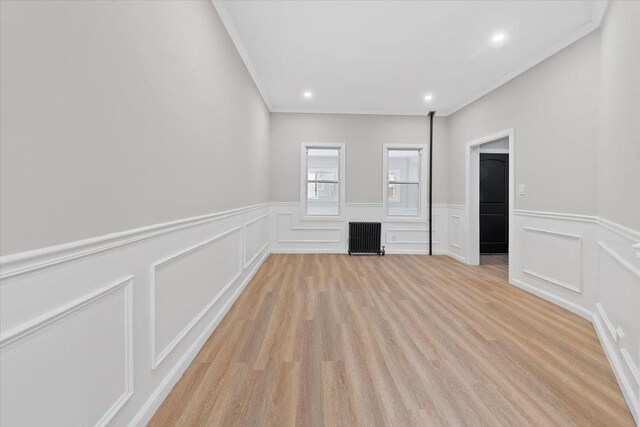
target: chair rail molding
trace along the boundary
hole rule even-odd
[[[15,404],[15,398],[25,402],[19,388],[3,389],[0,398],[2,424],[16,424],[13,420],[27,412],[34,416],[24,420],[30,424],[40,424],[38,414],[49,413],[50,423],[57,425],[145,425],[270,253],[271,214],[269,202],[254,205],[148,226],[8,256],[1,257],[0,304],[0,347],[3,365],[12,367],[2,375],[12,384],[20,378],[29,378],[27,386],[36,391],[31,398],[32,412]],[[92,390],[87,405],[54,414],[45,407],[76,400],[88,389]],[[34,367],[30,354],[31,349],[38,349],[37,357],[50,360],[49,370],[36,376],[30,374]],[[51,393],[63,379],[75,375],[81,378],[56,395]],[[73,358],[63,357],[68,350],[84,362],[73,365]],[[38,395],[37,390],[50,396],[48,400]],[[99,338],[106,347],[90,340]],[[100,334],[91,333],[95,327]],[[102,386],[92,388],[93,382]]]
[[[70,318],[75,328],[92,312],[107,326],[108,342],[121,357],[91,362],[101,382],[106,375],[93,364],[127,373],[110,381],[110,393],[72,417],[89,416],[82,425],[145,425],[270,253],[346,253],[348,221],[382,221],[382,238],[388,254],[427,254],[427,222],[383,221],[382,203],[346,202],[344,219],[337,221],[303,220],[298,202],[263,203],[149,226],[0,258],[0,349],[27,353],[26,343],[46,332],[53,341],[37,343],[46,351],[61,355],[56,346]],[[607,219],[589,215],[513,209],[509,282],[592,321],[636,422],[640,413],[640,356],[636,348],[640,338],[640,317],[632,302],[640,296],[640,261],[633,246],[640,242],[640,232]],[[468,205],[434,202],[434,254],[450,256],[462,262],[468,262]],[[86,346],[81,327],[66,339],[79,354],[99,356],[103,352]],[[17,358],[15,376],[28,367]],[[1,393],[1,406],[9,405],[10,394]],[[63,361],[58,362],[65,372],[76,372]]]
[[[205,215],[161,223],[120,232],[30,251],[0,257],[0,280],[5,279],[61,264],[141,241],[188,228],[231,217],[263,208],[268,208],[270,203],[262,203],[253,205]]]

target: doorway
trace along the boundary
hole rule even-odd
[[[514,158],[514,129],[508,129],[469,142],[466,146],[466,214],[467,264],[476,265],[495,262],[494,255],[501,258],[500,262],[506,264],[512,251],[514,196],[515,187]],[[484,261],[481,263],[481,254]]]
[[[479,172],[480,178],[479,213],[479,249],[481,255],[503,255],[508,253],[508,195],[508,153],[485,153],[481,147]]]

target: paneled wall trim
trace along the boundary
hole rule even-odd
[[[301,213],[297,202],[277,202],[260,204],[166,223],[0,258],[0,349],[2,361],[1,425],[41,424],[40,414],[48,414],[46,423],[60,425],[145,425],[270,252],[315,253],[346,253],[348,221],[382,221],[383,242],[389,254],[427,254],[429,226],[423,221],[384,221],[381,203],[345,203],[345,219],[338,221],[308,220]],[[640,232],[595,216],[516,210],[513,215],[516,232],[510,259],[511,283],[576,313],[592,321],[635,419],[640,413],[640,268],[640,251],[632,247],[640,242]],[[462,205],[434,204],[434,254],[447,254],[465,263],[468,251],[465,224],[467,210]],[[56,386],[70,376],[81,378],[81,383],[60,390]],[[34,375],[35,357],[47,357],[49,363]],[[53,412],[52,406],[72,409]]]
[[[116,233],[22,253],[0,257],[0,279],[5,279],[77,259],[89,256],[164,234],[222,219],[259,209],[268,208],[269,202],[195,217],[194,217],[147,226]]]
[[[237,256],[231,255],[238,258],[237,265],[237,269],[234,269],[233,275],[210,300],[204,300],[205,303],[197,313],[171,341],[159,352],[157,352],[156,331],[158,326],[156,320],[156,300],[157,296],[156,283],[156,277],[160,274],[162,269],[174,263],[178,263],[182,259],[191,256],[199,251],[203,251],[222,239],[229,236],[234,236],[239,234],[241,239],[242,227],[236,227],[223,233],[187,249],[180,251],[153,265],[150,272],[149,313],[150,333],[151,363],[151,368],[154,370],[211,308],[238,278],[242,272],[242,263],[241,259],[242,253],[238,251]],[[181,281],[174,281],[174,284],[179,290]],[[212,283],[208,282],[203,284],[209,289]],[[179,275],[175,278],[182,279],[187,277]],[[175,304],[175,300],[170,300],[171,304]],[[181,295],[175,295],[178,299]],[[186,275],[187,271],[182,273]]]
[[[43,393],[38,387],[40,380],[39,373],[51,382],[55,380],[66,380],[65,376],[74,373],[73,362],[58,366],[58,372],[49,372],[49,365],[35,362],[44,357],[53,362],[66,357],[63,351],[65,345],[73,346],[79,343],[72,342],[78,332],[76,328],[67,326],[65,335],[55,330],[64,331],[63,322],[71,323],[76,322],[82,327],[82,322],[76,318],[88,311],[114,293],[122,291],[122,327],[120,339],[124,338],[123,353],[119,354],[122,365],[122,378],[114,380],[116,388],[121,387],[120,395],[116,394],[115,400],[106,402],[106,406],[97,405],[92,413],[87,415],[86,420],[94,422],[96,426],[105,426],[131,397],[134,391],[132,290],[133,276],[129,276],[23,324],[19,327],[3,333],[0,339],[0,349],[14,345],[19,348],[3,350],[2,394],[3,420],[2,425],[7,425],[4,420],[18,420],[25,425],[44,425],[50,421],[45,408],[57,404],[56,410],[72,414],[77,405],[73,402]],[[31,339],[42,343],[34,347],[47,349],[46,339],[57,338],[58,347],[50,354],[33,353],[34,344],[26,343],[20,347],[20,340],[32,335]],[[17,371],[8,372],[14,365],[20,354],[22,362],[28,365],[30,376],[23,376]],[[97,402],[102,400],[94,390],[88,389],[84,397],[93,396]],[[56,389],[55,384],[49,384],[44,387],[47,391]],[[89,373],[94,381],[100,377],[97,373]],[[98,420],[93,419],[93,413],[102,414]],[[87,385],[87,377],[78,380]],[[98,370],[106,366],[92,366]],[[33,408],[41,408],[34,413]],[[88,355],[92,349],[86,349]]]
[[[640,251],[634,247],[640,242],[640,232],[600,217],[574,214],[516,210],[513,217],[521,231],[516,237],[515,250],[510,255],[511,283],[578,314],[592,322],[636,422],[640,420],[640,308]]]
[[[269,246],[268,235],[268,222],[269,214],[267,213],[244,224],[244,235],[246,236],[243,254],[244,269],[248,268]],[[248,231],[253,229],[258,228],[258,233],[251,233]],[[251,235],[255,237],[255,242],[248,238]],[[255,243],[252,245],[248,243]]]
[[[309,219],[304,216],[298,202],[272,202],[271,207],[271,252],[296,253],[346,253],[348,244],[348,221],[371,221],[382,222],[382,242],[388,254],[428,254],[428,225],[425,219],[402,218],[384,219],[382,203],[368,203],[346,202],[345,207],[346,211],[344,219],[327,218]],[[445,204],[434,204],[433,241],[434,253],[449,255],[462,260],[462,247],[458,244],[450,247],[449,235],[462,236],[460,217],[464,212],[464,206]]]
[[[582,237],[578,235],[531,227],[521,227],[525,234],[522,238],[523,242],[522,271],[527,274],[550,283],[570,290],[577,293],[581,293],[582,285]]]
[[[89,425],[145,425],[269,254],[269,203],[262,204],[169,222],[1,258],[0,305],[0,356],[1,360],[0,425]]]

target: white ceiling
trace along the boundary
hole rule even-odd
[[[606,9],[607,1],[328,1],[213,1],[226,27],[271,111],[400,114],[425,115],[430,108],[442,115],[450,114],[482,96],[590,32],[599,26]],[[501,32],[506,34],[505,40],[497,46],[491,36]],[[310,89],[315,96],[306,100],[301,94]],[[425,94],[433,94],[433,101],[425,102]]]

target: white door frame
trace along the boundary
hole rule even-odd
[[[515,203],[515,149],[514,128],[509,128],[474,140],[467,143],[465,152],[466,160],[465,198],[467,251],[466,263],[472,265],[479,265],[479,186],[479,170],[480,146],[508,136],[509,154],[509,206],[508,210],[509,220],[509,262],[510,266],[514,248],[514,228],[513,215]],[[508,274],[511,281],[511,267]]]

